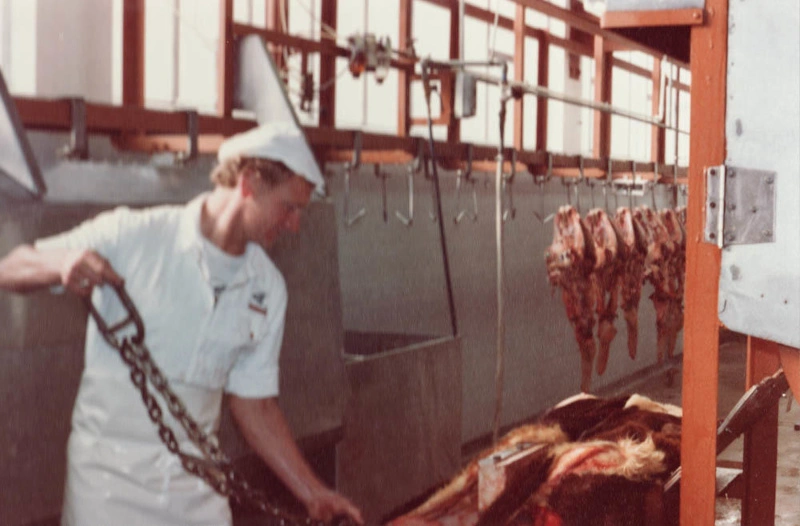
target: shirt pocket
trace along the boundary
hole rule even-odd
[[[188,380],[193,383],[216,389],[224,387],[229,373],[239,357],[244,352],[251,352],[253,346],[252,342],[249,316],[242,307],[235,309],[222,309],[218,306],[207,326],[203,329],[204,337],[200,339],[192,370]]]

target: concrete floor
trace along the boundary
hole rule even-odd
[[[800,432],[794,429],[795,424],[800,423],[800,404],[793,401],[788,392],[781,401],[779,415],[778,462],[775,526],[800,526]],[[720,345],[719,391],[718,410],[719,419],[724,418],[744,393],[746,357],[746,343],[745,338],[733,335],[726,338]],[[626,389],[647,396],[658,401],[681,405],[681,391],[682,379],[679,369],[671,386],[663,379],[647,378]],[[740,524],[740,501],[735,499],[718,498],[716,508],[716,526],[731,526]],[[721,461],[742,462],[743,441],[741,437],[718,456]]]

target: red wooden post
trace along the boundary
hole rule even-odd
[[[546,151],[548,143],[548,133],[547,129],[548,121],[548,99],[543,97],[537,97],[537,104],[536,143],[536,151]],[[538,40],[538,75],[537,84],[541,87],[547,88],[549,85],[549,53],[550,47],[548,37],[545,35]]]
[[[663,164],[665,161],[665,132],[664,128],[657,126],[652,126],[651,137],[651,161]],[[661,76],[662,72],[661,67],[661,61],[654,57],[652,75],[652,111],[653,115],[657,115],[661,109],[660,102],[662,95]],[[666,113],[660,122],[666,122]]]
[[[689,204],[687,208],[687,239],[685,313],[682,398],[683,411],[681,461],[682,467],[680,524],[686,526],[698,525],[711,526],[715,523],[716,439],[719,369],[719,340],[718,295],[721,255],[717,246],[703,242],[705,187],[704,168],[724,163],[725,157],[725,119],[728,7],[728,0],[706,0],[707,21],[705,25],[691,27],[691,69],[692,73],[691,136],[689,171]]]
[[[336,62],[333,55],[324,55],[320,60],[320,86],[325,88],[320,90],[319,99],[319,127],[333,128],[335,124],[336,102],[336,87],[335,83],[336,71]],[[321,21],[323,36],[325,33],[325,25],[335,30],[337,26],[337,0],[326,0],[321,3]],[[322,41],[327,45],[335,45],[335,42],[323,37]]]
[[[775,513],[775,501],[777,482],[778,404],[766,411],[762,418],[744,435],[743,468],[745,495],[742,501],[742,526],[767,526],[774,525]],[[781,366],[778,343],[748,336],[748,354],[746,380],[746,389],[775,373]]]
[[[515,45],[514,46],[514,80],[524,83],[525,77],[525,21],[526,7],[517,4],[515,13],[514,28]],[[524,142],[524,96],[514,100],[513,141],[514,148],[522,151]]]
[[[451,60],[456,60],[460,58],[460,32],[459,9],[459,2],[456,0],[452,0],[450,7],[450,30],[449,55]],[[456,119],[453,112],[451,112],[448,125],[447,138],[448,142],[460,142],[460,120]],[[449,98],[450,108],[451,108],[455,98],[455,84],[450,82],[449,89],[443,95],[443,106],[447,104]]]
[[[398,122],[397,131],[398,135],[404,137],[409,135],[410,131],[410,100],[411,76],[407,69],[398,69]],[[399,11],[399,33],[398,46],[402,52],[408,48],[412,40],[413,0],[400,0]]]
[[[144,40],[145,18],[145,0],[123,0],[123,34],[122,53],[123,57],[122,72],[122,104],[143,107],[145,103],[145,63],[144,56],[145,44]]]
[[[235,44],[233,30],[233,0],[220,0],[220,23],[218,51],[218,67],[217,72],[218,76],[217,89],[217,113],[224,117],[231,117],[233,106]]]
[[[600,103],[611,103],[612,82],[612,53],[606,50],[605,39],[600,36],[595,36],[594,43],[595,77],[595,87],[594,101]],[[593,153],[596,158],[606,158],[610,156],[611,117],[609,113],[596,110],[594,118]]]

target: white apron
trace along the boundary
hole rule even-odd
[[[139,393],[127,375],[107,375],[85,372],[82,378],[72,422],[73,429],[68,444],[68,460],[62,526],[106,526],[113,525],[136,526],[179,526],[189,525],[224,526],[232,523],[228,501],[202,480],[184,470],[177,456],[169,452],[158,436],[157,427],[150,421]],[[184,402],[189,412],[206,432],[217,430],[223,390],[213,390],[190,386],[172,381],[170,386]],[[198,449],[189,441],[180,425],[168,413],[165,403],[157,396],[165,416],[165,421],[173,430],[183,451],[198,455]]]

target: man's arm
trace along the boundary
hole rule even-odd
[[[329,521],[337,516],[347,515],[360,524],[364,523],[360,511],[344,497],[331,490],[320,481],[306,461],[298,448],[276,398],[243,398],[231,395],[230,406],[233,414],[244,437],[253,449],[272,469],[276,474],[306,507],[311,517],[318,520]]]
[[[29,245],[21,245],[12,250],[7,256],[0,261],[0,288],[19,293],[27,293],[46,287],[61,284],[71,291],[81,296],[88,296],[94,286],[105,283],[122,284],[123,280],[114,270],[107,260],[94,251],[81,249],[75,250],[58,249],[48,250],[39,250]]]

